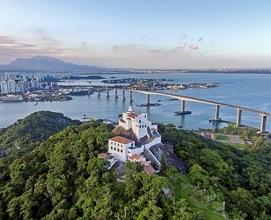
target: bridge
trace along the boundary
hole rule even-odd
[[[255,113],[259,115],[261,120],[260,127],[259,129],[261,133],[265,133],[266,131],[266,127],[267,117],[271,117],[271,113],[251,108],[222,102],[215,101],[199,98],[188,96],[173,94],[168,93],[164,92],[153,91],[133,90],[127,90],[123,89],[122,92],[122,99],[126,101],[126,97],[125,92],[128,91],[129,93],[129,97],[131,104],[133,101],[133,93],[140,93],[146,95],[146,106],[151,106],[150,99],[150,95],[164,96],[167,97],[179,100],[181,104],[180,114],[185,114],[186,110],[185,111],[185,106],[186,102],[191,102],[205,104],[215,106],[215,115],[213,121],[221,121],[220,114],[220,108],[221,106],[236,109],[236,124],[239,128],[241,126],[242,116],[243,111]],[[116,88],[114,94],[116,100],[117,98],[118,100],[118,91]],[[108,88],[106,92],[107,93],[107,97],[110,97],[109,90]],[[98,90],[98,95],[100,98],[100,93]]]

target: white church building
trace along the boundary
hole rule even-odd
[[[153,146],[161,143],[161,137],[157,129],[157,125],[152,124],[152,122],[148,120],[148,116],[146,113],[142,113],[138,114],[139,113],[134,112],[133,108],[130,106],[127,112],[124,112],[119,120],[118,124],[112,132],[115,136],[109,139],[108,144],[108,153],[116,159],[124,162],[124,161],[128,160],[135,161],[143,163],[147,162],[143,154],[144,150],[148,149]]]

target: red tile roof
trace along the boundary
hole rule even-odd
[[[112,138],[109,140],[123,144],[127,144],[133,142],[134,142],[134,141],[121,136],[116,136]]]
[[[136,118],[137,114],[133,112],[129,113],[128,112],[127,116],[134,119]]]
[[[152,165],[148,164],[150,165],[146,165],[144,166],[144,170],[148,175],[152,175],[156,173],[156,172]]]
[[[111,159],[114,157],[112,156],[108,153],[101,153],[97,155],[99,156],[98,157],[102,158],[103,159]]]

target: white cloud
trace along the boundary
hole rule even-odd
[[[202,50],[199,46],[200,42],[204,39],[198,38],[197,43],[183,42],[176,46],[172,46],[171,48],[156,47],[156,48],[146,45],[140,44],[115,44],[111,46],[101,46],[93,45],[89,42],[83,41],[75,42],[75,47],[66,47],[61,44],[59,40],[43,31],[40,30],[36,32],[37,39],[30,42],[18,39],[11,36],[0,34],[0,63],[7,63],[18,57],[30,57],[40,55],[54,56],[65,60],[83,64],[96,65],[110,67],[141,68],[222,68],[245,67],[270,67],[269,57],[263,57],[233,56],[235,55],[228,56],[221,54],[216,54],[213,50],[211,54],[207,50]],[[212,47],[213,43],[207,41],[205,45]]]

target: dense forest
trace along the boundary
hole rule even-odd
[[[77,125],[81,122],[65,117],[64,114],[46,111],[39,111],[41,112],[36,112],[30,115],[23,119],[18,120],[17,122],[10,126],[4,129],[0,130],[0,149],[4,149],[13,150],[14,148],[19,149],[31,147],[33,143],[47,139],[51,135],[63,129],[68,126],[73,125]]]
[[[125,164],[125,181],[118,181],[113,170],[107,170],[106,162],[96,155],[107,150],[107,141],[110,136],[113,127],[96,121],[87,122],[80,125],[76,122],[70,121],[63,126],[71,125],[64,129],[57,127],[50,133],[47,127],[39,127],[45,129],[44,136],[36,135],[25,135],[25,139],[13,132],[2,131],[0,138],[1,142],[10,143],[5,140],[11,140],[31,144],[31,148],[18,154],[11,154],[0,159],[0,219],[143,219],[261,219],[271,219],[271,146],[265,141],[260,148],[254,149],[241,150],[221,143],[205,139],[191,132],[178,129],[172,125],[160,125],[159,129],[164,142],[172,142],[176,154],[180,157],[189,165],[190,169],[188,173],[184,175],[174,169],[163,164],[160,174],[149,176],[143,172],[139,165],[129,162]],[[42,121],[30,117],[25,124],[34,123],[39,126]],[[51,118],[56,117],[52,112]],[[11,143],[8,147],[14,147]],[[47,120],[53,122],[57,120]],[[34,133],[39,131],[35,129]]]

